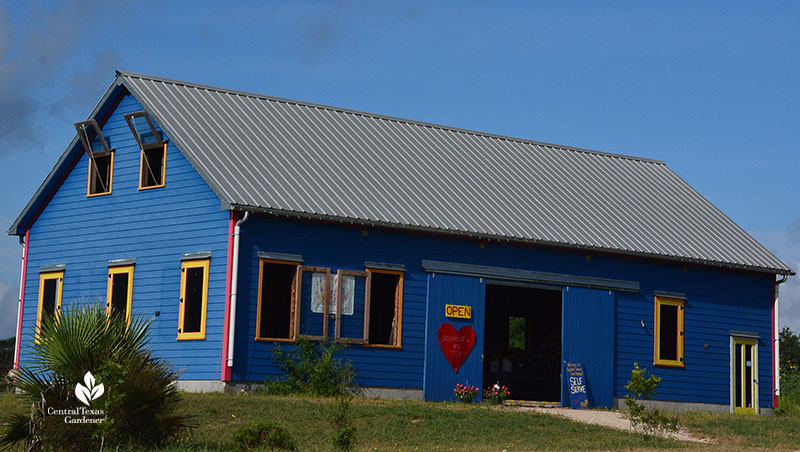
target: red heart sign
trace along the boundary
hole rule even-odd
[[[454,326],[448,323],[443,323],[438,330],[438,336],[440,345],[445,356],[450,363],[456,373],[470,353],[474,345],[475,339],[475,332],[471,326],[463,326],[457,332]]]

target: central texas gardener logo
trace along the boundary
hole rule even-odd
[[[76,384],[75,393],[77,398],[87,406],[91,406],[91,402],[104,394],[104,386],[102,383],[95,385],[95,379],[91,372],[87,372],[84,376],[84,381],[85,385],[80,383]]]

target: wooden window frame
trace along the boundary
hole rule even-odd
[[[129,113],[123,115],[124,118],[138,144],[141,149],[149,149],[158,147],[162,145],[166,142],[156,128],[150,116],[145,110]],[[134,124],[136,118],[144,118],[154,137],[157,141],[153,143],[144,144],[141,139],[139,133]]]
[[[655,296],[655,320],[654,349],[654,365],[673,367],[685,367],[684,353],[685,349],[685,299],[674,298]],[[677,342],[677,359],[673,360],[667,359],[662,359],[660,356],[661,325],[660,310],[661,305],[676,306],[678,309],[677,330],[676,334]]]
[[[112,310],[112,301],[113,285],[114,275],[124,273],[128,274],[128,283],[126,299],[126,321],[128,325],[130,325],[132,312],[132,295],[134,271],[134,265],[122,265],[120,266],[112,266],[108,268],[107,300],[106,303],[106,314],[107,318],[110,318]]]
[[[113,190],[113,180],[114,158],[114,150],[107,151],[109,152],[95,153],[91,156],[90,154],[87,189],[87,198],[100,196],[111,195]],[[109,178],[108,191],[104,192],[92,193],[91,189],[92,187],[93,171],[96,164],[95,161],[95,157],[105,157],[106,155],[110,155],[109,170]]]
[[[156,147],[144,148],[140,149],[140,164],[139,185],[138,189],[141,191],[146,190],[161,188],[165,187],[166,177],[167,149],[167,142],[162,143],[163,152],[161,170],[161,184],[149,186],[142,186],[146,164],[145,165],[146,157],[145,150],[157,149]]]
[[[296,286],[294,291],[295,298],[294,302],[293,335],[293,340],[301,336],[300,331],[301,304],[302,288],[302,272],[321,273],[325,274],[325,283],[323,295],[323,335],[302,335],[302,337],[312,340],[321,341],[328,341],[329,319],[329,314],[331,274],[330,268],[325,267],[307,266],[299,265],[295,279]]]
[[[340,269],[336,272],[339,283],[337,287],[337,301],[335,323],[335,340],[340,341],[346,341],[355,344],[368,344],[369,328],[369,312],[371,284],[371,273],[367,271],[357,271]],[[365,277],[365,296],[363,337],[359,339],[341,337],[341,323],[343,306],[342,303],[342,282],[344,276]]]
[[[181,280],[179,304],[178,331],[177,340],[206,340],[207,310],[210,258],[201,259],[183,260],[181,264]],[[185,302],[187,270],[191,268],[203,268],[203,287],[201,307],[201,314],[200,331],[187,333],[182,331],[184,326]]]
[[[395,340],[396,344],[369,344],[369,333],[370,319],[369,314],[370,302],[366,303],[365,329],[364,347],[368,347],[394,349],[402,349],[402,323],[404,276],[404,271],[398,270],[393,270],[374,268],[365,268],[366,273],[375,273],[395,275],[399,276],[398,284],[395,293],[395,309],[396,335]],[[370,291],[371,289],[371,276],[370,278]],[[371,298],[371,293],[367,298]]]
[[[62,269],[58,271],[44,272],[40,272],[39,286],[38,307],[35,333],[36,341],[38,344],[43,310],[44,281],[52,279],[58,279],[58,286],[56,292],[56,298],[54,306],[54,315],[59,318],[62,304],[64,272]]]
[[[302,283],[301,263],[296,261],[281,260],[265,258],[259,258],[259,265],[258,290],[255,341],[284,342],[295,342],[299,328],[299,287]],[[262,301],[263,271],[265,263],[296,266],[295,275],[292,284],[290,296],[291,305],[290,312],[289,338],[273,338],[260,336]]]

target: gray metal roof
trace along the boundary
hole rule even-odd
[[[789,274],[790,269],[666,166],[663,162],[500,136],[319,105],[129,73],[118,72],[118,78],[151,115],[229,208],[449,233],[644,256]]]

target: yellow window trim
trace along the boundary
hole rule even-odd
[[[110,318],[111,312],[111,300],[112,296],[114,275],[119,274],[128,274],[128,284],[126,298],[126,321],[129,325],[131,321],[132,305],[132,296],[134,265],[127,265],[125,266],[121,266],[109,267],[108,272],[107,298],[106,307],[106,316]]]
[[[685,340],[684,331],[684,321],[685,301],[681,299],[655,296],[655,318],[654,365],[676,367],[685,367],[684,358],[684,344]],[[674,306],[678,307],[677,356],[678,359],[674,360],[664,359],[660,358],[660,337],[661,329],[660,308],[663,305]]]
[[[369,268],[365,268],[366,272],[371,273],[375,273],[395,275],[399,276],[398,287],[396,291],[395,306],[395,320],[397,324],[396,329],[396,344],[369,344],[368,342],[363,345],[366,347],[396,349],[402,349],[402,326],[403,298],[404,276],[404,271]],[[367,311],[365,321],[365,329],[369,329],[369,313]],[[364,337],[368,340],[368,330]]]
[[[63,286],[64,270],[60,271],[40,273],[38,306],[35,337],[38,343],[38,341],[43,310],[43,306],[44,284],[45,280],[58,279],[54,312],[57,317],[60,315],[62,303]]]
[[[165,187],[166,177],[167,149],[167,144],[165,141],[163,144],[163,155],[161,168],[162,172],[161,178],[162,182],[161,184],[157,185],[143,187],[142,185],[143,177],[145,169],[144,156],[145,150],[143,149],[140,150],[140,162],[139,185],[138,189],[141,191]]]
[[[87,197],[94,197],[108,195],[112,194],[113,179],[114,157],[114,150],[110,150],[109,184],[107,192],[95,193],[91,193],[91,187],[93,164],[93,159],[89,158],[89,168],[87,188]]]
[[[199,260],[187,260],[182,262],[181,271],[181,281],[179,311],[179,320],[177,340],[204,340],[206,336],[207,300],[208,296],[209,266],[210,259],[203,259]],[[183,332],[184,321],[186,284],[187,270],[191,268],[203,268],[203,287],[201,309],[201,316],[200,331],[187,333]]]
[[[258,290],[257,306],[256,331],[255,341],[262,341],[285,342],[293,342],[296,340],[295,327],[295,313],[299,311],[299,300],[297,287],[298,283],[298,274],[301,263],[294,261],[280,260],[264,258],[259,258],[259,265]],[[265,263],[287,265],[291,265],[296,267],[291,296],[292,307],[290,315],[290,323],[289,330],[290,338],[277,338],[263,337],[260,335],[261,331],[260,325],[262,306],[262,293],[263,269]]]

